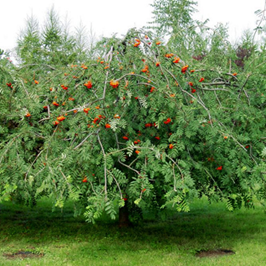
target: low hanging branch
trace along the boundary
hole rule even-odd
[[[100,144],[103,155],[104,161],[104,174],[105,186],[104,184],[105,197],[107,200],[107,169],[106,160],[106,156],[105,151],[100,138],[99,133],[97,133],[97,136],[99,144]]]

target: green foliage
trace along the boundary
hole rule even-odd
[[[53,7],[47,14],[46,20],[43,25],[39,26],[39,21],[32,17],[27,18],[26,28],[21,33],[18,40],[18,45],[16,49],[17,53],[17,59],[22,67],[25,66],[35,69],[36,73],[40,72],[40,67],[42,66],[47,69],[53,69],[57,66],[58,67],[65,66],[72,63],[84,62],[88,57],[93,56],[93,53],[88,52],[88,48],[93,49],[94,47],[93,33],[90,31],[90,38],[85,38],[86,29],[81,25],[72,33],[69,22],[62,22]],[[38,67],[34,66],[38,65]]]
[[[256,194],[263,204],[265,197],[265,137],[263,133],[265,126],[265,63],[265,49],[259,49],[249,38],[243,39],[236,50],[227,40],[227,29],[220,24],[211,35],[206,31],[206,38],[195,31],[190,33],[200,45],[188,50],[189,46],[175,37],[165,45],[149,31],[131,29],[123,40],[116,37],[104,38],[95,47],[96,60],[90,53],[81,63],[77,54],[79,46],[67,30],[59,27],[59,19],[52,9],[43,32],[39,32],[37,23],[31,19],[24,37],[19,41],[18,52],[22,63],[17,67],[1,59],[0,78],[0,138],[1,200],[13,200],[32,205],[40,196],[47,195],[55,197],[54,207],[63,208],[65,201],[69,198],[75,202],[75,211],[77,215],[85,211],[87,222],[95,222],[105,211],[113,220],[118,216],[118,207],[123,207],[126,199],[130,206],[138,206],[136,210],[173,206],[179,211],[188,211],[191,198],[207,195],[211,201],[225,199],[228,210],[245,206],[252,207],[251,198]],[[193,3],[189,1],[155,1],[156,8],[166,8],[181,4],[186,12],[180,25],[185,28],[190,22],[191,7]],[[237,64],[235,60],[242,60],[244,67]],[[196,51],[200,52],[201,57],[193,56]],[[249,51],[245,56],[238,51]],[[205,47],[201,52],[198,48]]]
[[[151,5],[153,8],[154,21],[150,24],[154,24],[155,28],[156,28],[158,33],[164,36],[169,33],[177,34],[179,32],[186,31],[193,29],[194,24],[195,22],[192,18],[192,16],[195,11],[195,5],[197,5],[197,2],[188,0],[155,0],[153,4]]]

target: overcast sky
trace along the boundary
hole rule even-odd
[[[54,5],[55,9],[62,18],[68,17],[73,27],[78,26],[81,22],[89,28],[92,26],[93,31],[98,35],[110,36],[113,33],[126,33],[129,28],[134,27],[141,27],[151,20],[152,14],[152,8],[150,5],[154,1],[152,0],[82,0],[0,0],[1,5],[0,14],[0,49],[11,49],[16,45],[16,41],[20,31],[24,27],[27,16],[33,15],[42,23],[48,10]],[[210,18],[209,26],[213,26],[220,22],[225,23],[229,23],[230,34],[231,40],[239,38],[244,29],[254,29],[257,17],[253,14],[256,10],[263,9],[265,0],[198,0],[198,11],[196,18],[202,20]]]

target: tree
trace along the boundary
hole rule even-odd
[[[41,28],[39,22],[33,17],[29,17],[26,22],[26,28],[22,31],[18,40],[17,52],[18,60],[21,66],[26,66],[31,65],[32,69],[36,64],[57,67],[68,65],[74,62],[79,63],[87,58],[89,54],[89,49],[92,50],[94,46],[92,29],[90,32],[92,39],[85,39],[85,37],[89,37],[84,26],[80,25],[80,27],[76,28],[74,33],[70,32],[71,27],[68,21],[62,22],[59,16],[53,8],[48,12],[45,21]]]
[[[194,19],[193,20],[193,15],[196,11],[197,2],[188,0],[155,0],[151,6],[153,7],[153,20],[154,21],[150,22],[151,27],[147,27],[155,31],[156,35],[160,38],[167,38],[169,44],[178,53],[186,51],[186,53],[192,53],[196,50],[201,49],[201,53],[203,51],[203,47],[198,46],[201,45],[208,39],[204,39],[204,34],[206,26],[207,20],[203,22],[200,22]]]
[[[154,18],[153,16],[154,21],[150,24],[153,24],[158,33],[164,36],[168,34],[178,34],[179,31],[182,35],[186,32],[192,30],[195,25],[195,22],[192,17],[193,13],[196,11],[195,7],[197,4],[197,2],[188,0],[155,0],[151,6],[154,8],[153,12]]]
[[[262,132],[265,127],[265,110],[262,79],[258,74],[264,67],[260,60],[265,56],[264,51],[247,60],[248,67],[238,73],[232,71],[238,67],[232,64],[228,70],[227,62],[218,66],[206,64],[187,56],[184,49],[184,59],[161,40],[145,32],[132,29],[123,40],[115,37],[102,40],[98,45],[99,59],[90,59],[78,64],[52,65],[50,71],[43,72],[37,69],[42,68],[41,64],[34,69],[27,67],[1,71],[0,119],[1,123],[0,133],[1,141],[0,148],[1,200],[18,199],[27,203],[33,202],[42,195],[54,196],[56,207],[63,207],[66,199],[74,200],[76,214],[85,213],[88,222],[94,222],[104,211],[115,220],[120,209],[121,222],[127,223],[127,207],[134,208],[135,213],[141,214],[141,209],[174,207],[179,211],[188,211],[190,199],[206,195],[212,200],[225,200],[229,210],[239,207],[243,204],[247,207],[253,207],[253,195],[265,200],[265,140]],[[38,72],[38,79],[33,75]]]

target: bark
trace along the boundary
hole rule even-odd
[[[128,204],[126,200],[125,203],[124,207],[120,208],[119,211],[119,228],[126,228],[130,226],[129,215]]]

